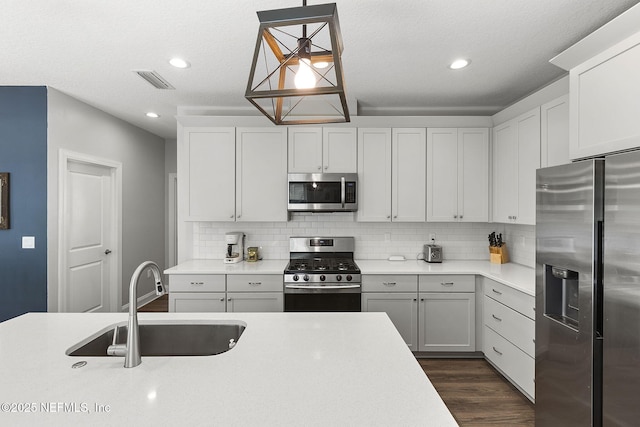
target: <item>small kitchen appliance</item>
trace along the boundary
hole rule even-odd
[[[354,237],[290,237],[290,261],[284,272],[284,312],[357,312],[361,311],[361,271],[353,259],[354,249]]]
[[[225,241],[227,245],[226,255],[224,259],[224,263],[229,264],[238,263],[243,261],[244,245],[244,233],[240,232],[229,232],[225,234]]]
[[[424,258],[425,261],[431,263],[441,263],[443,259],[443,251],[441,245],[431,244],[425,244],[423,248]]]
[[[288,212],[348,212],[357,210],[357,189],[358,175],[354,173],[316,173],[312,174],[288,174]]]

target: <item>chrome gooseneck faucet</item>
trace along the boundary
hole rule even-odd
[[[137,316],[137,283],[140,276],[146,268],[150,268],[154,276],[155,284],[155,291],[158,296],[164,295],[165,289],[163,285],[159,266],[154,261],[145,261],[136,268],[131,278],[129,290],[129,314],[128,321],[127,340],[126,344],[115,344],[117,333],[117,327],[114,333],[114,344],[108,347],[106,354],[116,356],[125,356],[124,368],[130,368],[138,366],[141,362],[139,327]]]

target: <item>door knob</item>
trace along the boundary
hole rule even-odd
[[[109,255],[112,251],[110,249],[106,249],[104,253],[107,255]]]

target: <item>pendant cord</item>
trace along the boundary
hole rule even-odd
[[[307,38],[307,28],[306,24],[303,24],[302,32],[302,36],[303,38]],[[306,7],[307,5],[307,1],[305,0],[303,0],[303,7]]]

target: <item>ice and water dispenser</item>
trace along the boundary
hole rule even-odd
[[[577,331],[579,328],[579,289],[578,272],[567,269],[549,265],[545,265],[544,290],[545,307],[544,308],[544,315],[565,325]]]

